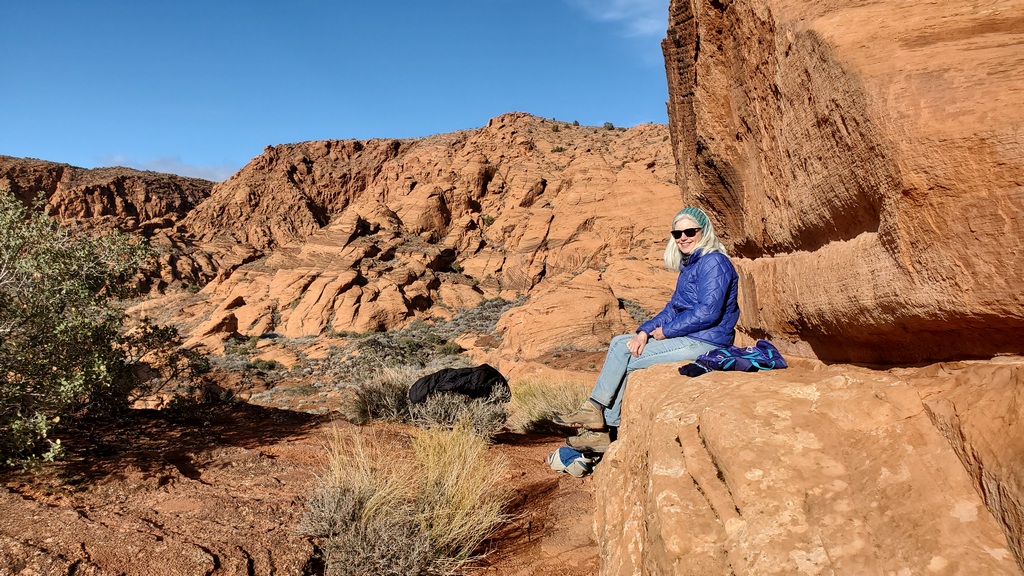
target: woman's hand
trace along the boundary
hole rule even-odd
[[[663,332],[662,327],[658,326],[654,331],[652,331],[650,336],[657,340],[662,340],[667,339]]]
[[[648,340],[648,335],[644,332],[637,332],[627,343],[627,348],[634,358],[639,357],[643,350]]]

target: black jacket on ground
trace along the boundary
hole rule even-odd
[[[439,392],[454,392],[463,394],[471,398],[489,398],[493,392],[497,392],[501,401],[506,402],[512,397],[507,381],[498,370],[487,364],[481,366],[464,368],[446,368],[418,379],[409,389],[409,399],[412,404],[422,403],[431,394]]]

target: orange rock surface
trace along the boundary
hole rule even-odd
[[[1006,398],[1017,398],[1024,379],[1024,364],[963,363],[925,369],[876,370],[803,361],[787,370],[756,374],[712,373],[693,379],[682,378],[671,365],[651,368],[627,392],[621,435],[595,473],[597,513],[595,523],[602,549],[602,574],[925,574],[1018,574],[1015,556],[1020,557],[1020,469],[1020,443],[1007,445],[1005,437],[1021,437],[1020,405],[1006,405]]]
[[[815,356],[831,364],[800,360],[785,371],[757,374],[715,373],[687,380],[665,365],[633,375],[625,396],[621,434],[596,473],[597,530],[602,546],[602,574],[1016,574],[1024,570],[1024,472],[1021,467],[1024,281],[1019,262],[1023,244],[1024,109],[1020,105],[1024,64],[1024,1],[906,3],[897,1],[673,0],[665,49],[670,95],[670,129],[684,196],[712,211],[741,274],[741,327],[748,337],[768,337],[790,356]],[[959,361],[916,368],[873,370],[835,361],[912,365],[944,359]]]
[[[611,336],[636,327],[619,300],[634,300],[656,310],[665,292],[644,279],[672,274],[656,269],[667,225],[681,202],[666,127],[648,124],[625,130],[581,127],[513,112],[491,120],[485,128],[410,140],[324,141],[270,147],[228,180],[215,186],[209,199],[190,212],[180,226],[197,245],[216,255],[218,244],[263,255],[236,267],[226,267],[192,300],[173,295],[161,303],[145,302],[144,308],[162,307],[193,336],[189,344],[204,344],[214,351],[231,332],[228,313],[237,320],[237,333],[249,337],[272,332],[285,337],[315,336],[330,331],[373,331],[400,328],[415,318],[444,317],[494,296],[532,295],[501,327],[507,334],[503,357],[534,358],[557,347],[600,348]],[[606,281],[602,272],[610,267],[623,272]]]
[[[771,336],[794,352],[834,360],[887,363],[928,361],[1024,352],[1024,277],[1019,266],[1024,248],[1024,188],[1023,93],[1024,2],[1017,0],[953,1],[910,3],[888,0],[862,2],[766,0],[680,0],[672,2],[669,33],[664,43],[670,91],[670,129],[686,198],[709,208],[721,225],[743,274],[742,326],[749,332]]]

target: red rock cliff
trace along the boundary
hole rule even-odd
[[[742,329],[791,344],[788,348],[825,359],[889,363],[912,362],[1024,352],[1024,275],[1020,267],[1024,241],[1024,106],[1024,2],[1017,0],[921,3],[894,1],[676,0],[671,3],[669,34],[664,42],[670,93],[670,130],[685,198],[712,211],[743,273]]]

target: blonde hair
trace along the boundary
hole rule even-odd
[[[718,252],[728,256],[725,248],[715,234],[713,224],[703,211],[695,207],[687,207],[676,214],[672,221],[671,229],[675,229],[676,224],[682,220],[689,220],[697,227],[701,229],[702,236],[692,253],[702,252],[703,253]],[[683,259],[683,255],[674,239],[670,236],[664,253],[663,260],[666,267],[671,270],[678,271]]]

